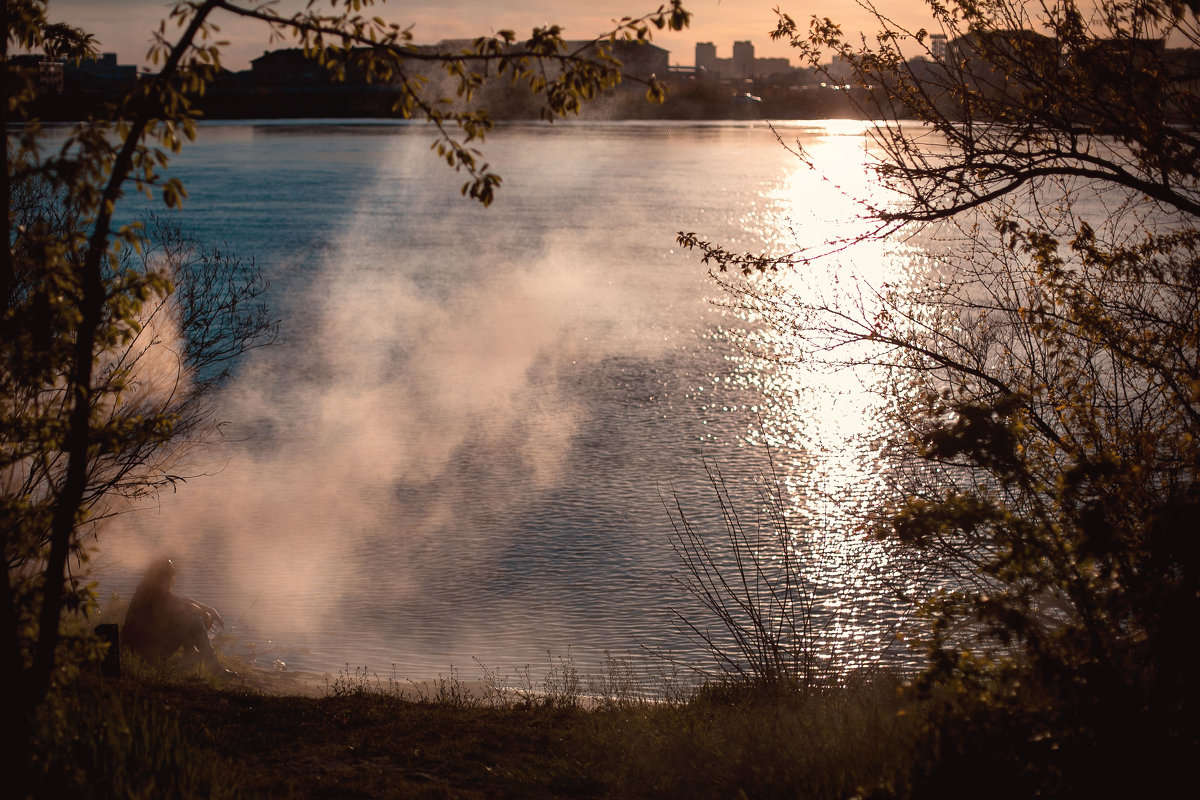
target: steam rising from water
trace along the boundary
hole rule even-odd
[[[777,199],[796,167],[766,129],[699,127],[682,134],[653,126],[504,132],[488,142],[488,155],[504,168],[503,194],[491,210],[469,206],[427,149],[426,131],[397,128],[306,128],[209,127],[182,167],[196,207],[216,209],[200,236],[229,236],[241,255],[258,257],[277,284],[286,345],[254,352],[220,403],[228,440],[195,469],[211,473],[162,498],[156,507],[115,521],[100,539],[103,588],[129,594],[150,558],[166,554],[178,562],[180,591],[216,605],[244,643],[301,669],[335,670],[347,661],[421,678],[473,657],[505,671],[569,647],[591,655],[640,643],[673,647],[670,524],[660,499],[676,492],[689,505],[711,500],[701,457],[713,459],[736,482],[763,464],[739,443],[763,412],[763,385],[738,379],[750,374],[715,331],[723,324],[709,300],[714,290],[690,255],[669,252],[675,229],[704,230],[738,248],[755,249],[776,235],[777,215],[812,197]]]
[[[488,619],[463,619],[450,613],[464,602],[463,589],[484,582],[523,544],[516,528],[541,513],[546,495],[583,489],[567,463],[582,428],[597,425],[592,390],[606,391],[617,378],[600,366],[615,359],[632,366],[674,358],[677,348],[697,345],[694,334],[665,320],[652,275],[640,287],[613,281],[611,228],[576,228],[523,214],[539,194],[504,199],[516,206],[506,218],[525,239],[519,252],[500,252],[475,210],[438,194],[397,205],[395,172],[411,169],[412,137],[384,140],[387,159],[357,196],[355,208],[305,287],[286,288],[286,345],[254,353],[221,401],[221,415],[231,421],[227,442],[202,469],[215,474],[195,480],[148,511],[122,519],[104,534],[102,562],[127,594],[139,568],[157,554],[170,554],[180,566],[180,590],[219,605],[229,621],[318,648],[313,633],[355,627],[371,617],[407,624],[388,624],[387,647],[401,655],[415,649],[403,637],[420,635],[444,648],[514,629],[509,613],[535,614],[543,630],[554,629],[556,609],[547,603],[482,608]],[[420,238],[451,223],[463,228],[461,241],[420,246]],[[629,475],[630,485],[655,497],[658,489],[640,482],[672,477]],[[539,523],[544,532],[569,527],[571,520],[549,518]],[[546,572],[545,559],[521,555],[533,570]],[[660,241],[638,255],[662,258]],[[688,312],[701,320],[710,310],[701,302]],[[412,221],[418,202],[437,206]]]
[[[344,265],[333,264],[341,288],[320,305],[309,333],[300,335],[283,357],[273,351],[256,358],[223,403],[235,425],[223,470],[164,500],[158,548],[169,550],[185,565],[207,559],[206,548],[219,547],[237,585],[261,589],[268,609],[273,597],[292,597],[298,590],[322,600],[293,613],[284,631],[328,628],[342,592],[367,588],[339,573],[383,537],[426,543],[385,566],[362,563],[364,584],[386,579],[388,596],[412,603],[432,577],[419,562],[423,550],[447,551],[460,569],[463,562],[486,564],[503,544],[500,539],[455,546],[456,530],[482,509],[501,521],[526,497],[552,486],[581,413],[555,391],[574,346],[567,332],[575,323],[567,310],[585,287],[579,278],[543,264],[512,280],[471,287],[440,302],[423,297],[408,280],[354,280]],[[469,494],[459,483],[470,479]]]

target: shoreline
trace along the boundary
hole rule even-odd
[[[224,680],[223,687],[232,689],[243,688],[275,696],[296,696],[316,698],[331,696],[338,693],[337,684],[339,680],[345,682],[351,679],[331,673],[296,670],[272,670],[254,666],[245,666],[238,671],[237,677]],[[446,678],[430,678],[419,680],[407,680],[393,684],[399,693],[416,701],[436,698],[440,690],[446,689]],[[484,680],[460,680],[455,678],[454,687],[470,696],[483,699],[488,691]],[[374,692],[382,688],[365,682],[361,687],[364,692]]]

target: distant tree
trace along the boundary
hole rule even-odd
[[[18,743],[26,742],[30,715],[44,699],[61,664],[62,613],[90,601],[84,576],[68,569],[72,558],[84,557],[84,537],[119,498],[140,496],[176,479],[164,458],[211,429],[204,400],[238,354],[270,333],[270,323],[254,305],[258,278],[223,255],[190,247],[174,233],[161,235],[139,223],[115,226],[116,207],[128,190],[159,194],[169,208],[187,197],[181,182],[162,173],[171,155],[196,135],[196,101],[222,66],[215,20],[224,17],[258,20],[272,39],[290,39],[337,77],[352,69],[394,89],[396,110],[431,122],[436,151],[452,168],[467,173],[463,194],[488,205],[500,181],[472,146],[492,127],[486,110],[457,111],[428,92],[422,71],[435,64],[454,79],[459,96],[469,97],[489,74],[502,75],[541,99],[546,119],[569,115],[622,79],[621,68],[605,45],[618,40],[648,41],[653,28],[682,29],[691,15],[675,0],[644,17],[619,19],[611,31],[578,50],[567,50],[559,26],[539,27],[521,42],[511,30],[475,40],[465,51],[433,51],[413,46],[411,29],[362,13],[372,0],[312,0],[303,11],[284,17],[269,2],[222,0],[177,2],[163,22],[148,55],[160,72],[141,78],[131,92],[74,127],[50,149],[30,113],[37,80],[8,59],[17,50],[75,59],[94,56],[95,40],[86,33],[47,18],[47,0],[6,0],[3,6],[5,81],[0,123],[5,137],[4,250],[0,260],[0,535],[7,568],[0,574],[0,680],[4,684],[2,717]],[[25,748],[6,747],[7,757],[19,774]],[[164,377],[148,360],[173,357]],[[662,86],[650,79],[647,96],[661,100]],[[167,344],[170,329],[182,340]],[[152,248],[177,248],[165,256]]]
[[[1118,794],[1170,785],[1197,750],[1197,688],[1191,676],[1200,656],[1200,300],[1200,157],[1197,54],[1200,33],[1194,5],[1157,0],[1103,0],[1095,4],[955,0],[930,3],[933,30],[906,31],[878,13],[879,35],[854,42],[828,19],[813,19],[807,30],[782,13],[774,36],[793,44],[814,67],[836,55],[868,92],[862,110],[879,121],[870,131],[878,179],[892,194],[862,207],[874,239],[902,233],[931,255],[924,281],[915,286],[860,283],[839,301],[815,301],[772,288],[772,273],[800,275],[811,260],[834,258],[854,241],[808,243],[788,254],[736,254],[688,233],[679,238],[719,269],[759,276],[734,287],[753,301],[765,302],[774,322],[794,332],[803,355],[842,364],[873,363],[891,370],[895,425],[904,432],[892,445],[891,491],[876,522],[878,532],[909,551],[930,576],[927,687],[965,700],[957,733],[945,729],[944,749],[988,765],[982,794]]]

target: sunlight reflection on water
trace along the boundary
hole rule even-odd
[[[486,143],[487,154],[506,178],[494,208],[476,208],[457,196],[458,181],[428,154],[428,131],[408,125],[210,125],[176,165],[192,196],[184,218],[205,238],[259,261],[273,281],[272,300],[285,314],[285,346],[253,354],[221,406],[234,434],[198,479],[146,512],[119,520],[102,543],[102,590],[129,594],[148,556],[169,551],[181,564],[180,589],[214,603],[267,661],[280,657],[294,668],[335,672],[348,662],[419,679],[478,661],[506,672],[570,648],[583,670],[594,670],[605,652],[637,654],[642,646],[701,657],[676,631],[669,608],[693,609],[670,580],[677,571],[664,499],[677,498],[717,531],[703,463],[716,462],[748,503],[772,453],[829,619],[825,636],[846,664],[878,658],[903,615],[891,592],[887,550],[855,525],[879,480],[874,440],[880,400],[872,372],[829,373],[797,360],[787,329],[764,325],[763,308],[738,308],[673,241],[675,230],[697,230],[738,250],[786,249],[813,237],[852,236],[861,224],[849,196],[872,191],[862,166],[865,142],[859,123],[804,124],[781,128],[828,171],[826,180],[794,161],[765,126],[655,123],[504,128]],[[854,272],[874,282],[902,281],[913,252],[881,244],[759,284],[770,303],[866,298],[847,276]],[[770,364],[745,351],[745,346],[786,357]]]
[[[894,241],[855,241],[872,230],[864,205],[884,206],[889,200],[866,168],[871,158],[865,123],[845,121],[823,128],[779,131],[783,144],[802,152],[817,169],[799,162],[765,204],[760,233],[776,253],[826,242],[856,242],[853,247],[829,257],[753,280],[730,282],[742,314],[751,325],[745,335],[745,355],[735,356],[737,381],[763,400],[746,440],[771,450],[779,479],[787,486],[797,549],[807,560],[806,578],[819,588],[828,652],[843,667],[869,663],[904,653],[897,638],[907,617],[894,591],[901,583],[887,545],[871,536],[866,516],[884,486],[878,441],[889,433],[880,427],[888,404],[886,369],[870,364],[871,348],[833,331],[815,338],[821,352],[806,352],[791,327],[811,309],[850,308],[858,319],[869,320],[882,309],[877,293],[889,286],[902,286],[914,280],[916,249]],[[853,369],[833,369],[830,363],[854,363]]]

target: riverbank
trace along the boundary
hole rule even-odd
[[[252,667],[241,667],[236,677],[223,681],[218,685],[225,691],[260,693],[265,695],[321,698],[350,692],[388,694],[414,701],[433,701],[452,689],[482,703],[488,700],[500,691],[484,679],[465,680],[458,677],[397,680],[393,678],[382,678],[362,670],[357,674],[347,671],[336,674],[306,671],[268,670]]]
[[[315,696],[312,676],[253,674],[217,684],[203,678],[86,680],[65,696],[61,714],[50,715],[39,746],[46,796],[132,796],[153,786],[154,797],[469,797],[672,797],[705,798],[799,796],[811,797],[890,796],[907,784],[914,762],[911,744],[917,740],[914,716],[905,714],[895,683],[882,679],[827,692],[777,694],[704,692],[686,702],[603,701],[589,708],[562,695],[514,696],[506,703],[485,703],[468,684],[435,680],[424,697],[343,675]],[[306,693],[276,693],[285,687],[302,688]]]

